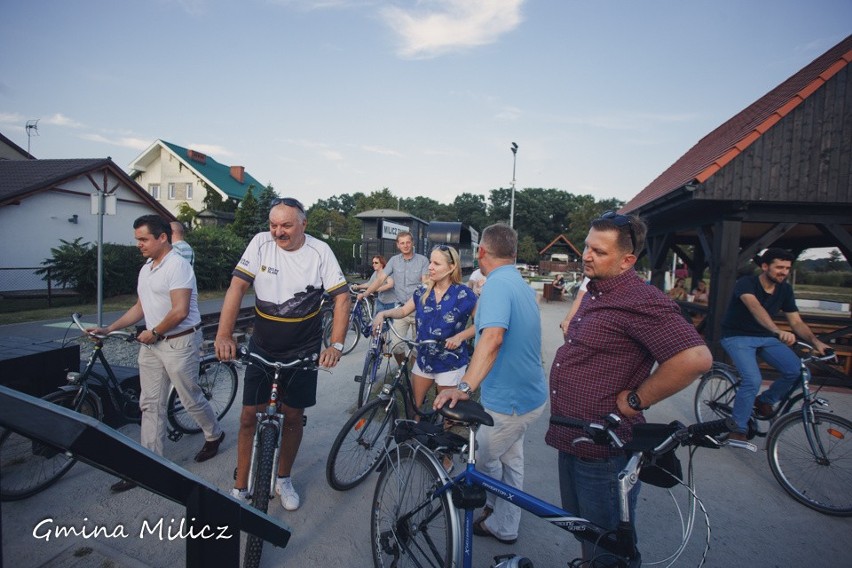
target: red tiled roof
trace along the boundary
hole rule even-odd
[[[632,212],[654,201],[691,182],[703,183],[732,160],[785,116],[791,112],[832,77],[852,61],[852,34],[761,98],[707,135],[624,206],[621,212]]]

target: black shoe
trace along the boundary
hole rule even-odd
[[[502,539],[498,537],[492,533],[486,528],[482,522],[478,522],[473,524],[473,533],[478,536],[490,537],[494,539],[503,544],[510,545],[517,543],[517,538],[511,539]]]
[[[203,462],[217,455],[219,447],[225,437],[225,433],[223,431],[218,439],[214,441],[206,441],[201,450],[196,455],[194,459],[197,462]]]
[[[757,415],[762,418],[767,418],[771,417],[774,411],[773,405],[768,403],[763,402],[757,397],[754,404],[754,410]]]
[[[133,481],[125,480],[120,480],[109,487],[113,493],[120,493],[137,487],[139,485]]]

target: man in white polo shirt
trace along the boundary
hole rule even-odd
[[[135,237],[140,252],[147,260],[139,273],[136,304],[112,324],[105,328],[92,328],[93,332],[104,334],[134,325],[144,317],[146,329],[137,335],[137,341],[145,345],[139,351],[141,428],[140,444],[162,456],[166,432],[167,411],[166,406],[170,383],[174,385],[184,407],[203,430],[206,442],[195,457],[195,461],[202,462],[215,456],[225,435],[212,409],[197,382],[200,360],[201,333],[195,276],[191,266],[170,244],[172,229],[168,222],[155,214],[138,217],[134,223]],[[122,480],[111,486],[112,492],[122,492],[137,486],[133,481]]]

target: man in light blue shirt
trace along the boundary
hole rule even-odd
[[[478,252],[479,264],[487,278],[475,314],[476,342],[473,357],[458,388],[441,391],[433,404],[436,409],[449,402],[452,407],[457,400],[467,400],[471,392],[481,385],[481,403],[494,419],[494,427],[480,429],[477,469],[518,489],[523,489],[524,464],[523,445],[526,430],[543,412],[547,399],[547,386],[541,358],[541,319],[534,291],[522,278],[515,266],[517,247],[517,233],[507,225],[497,224],[484,229]],[[490,494],[482,514],[474,525],[474,534],[494,538],[505,544],[513,544],[517,539],[521,513],[518,507]]]

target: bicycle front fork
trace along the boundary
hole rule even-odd
[[[247,495],[254,495],[254,485],[255,471],[259,457],[261,434],[265,428],[274,428],[276,432],[276,438],[277,442],[273,460],[273,474],[270,479],[270,494],[274,496],[274,487],[277,476],[279,459],[281,448],[281,434],[283,427],[284,415],[280,413],[276,413],[270,416],[264,412],[258,412],[251,458],[248,478]]]

